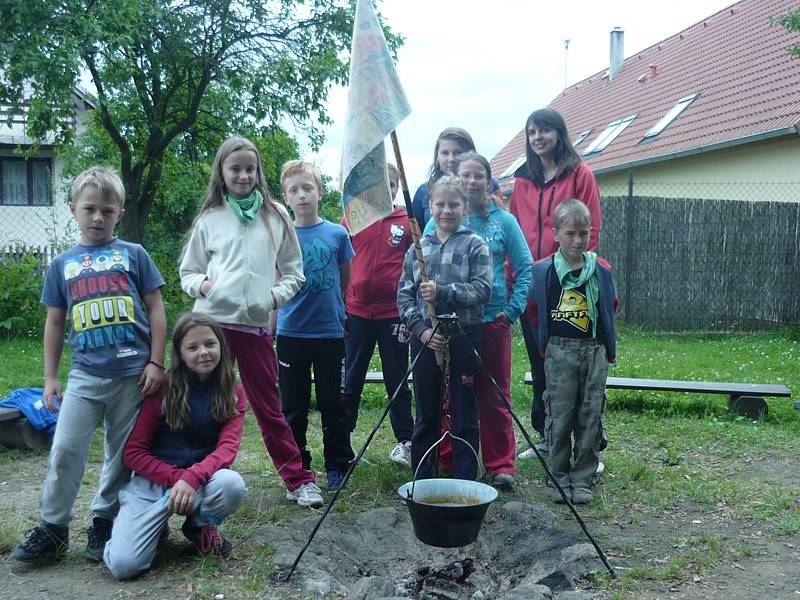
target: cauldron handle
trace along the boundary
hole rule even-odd
[[[413,476],[410,494],[407,490],[407,498],[413,500],[414,490],[419,469],[422,465],[429,454],[435,448],[448,436],[449,436],[453,439],[461,441],[468,446],[473,453],[476,459],[476,480],[480,475],[480,460],[474,447],[465,439],[454,435],[447,429],[442,435],[425,453],[418,464]]]

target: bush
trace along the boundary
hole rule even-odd
[[[25,256],[19,259],[7,258],[0,259],[0,338],[16,337],[37,338],[42,335],[46,316],[46,308],[39,301],[44,279],[44,270],[34,256]]]

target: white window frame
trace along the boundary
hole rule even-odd
[[[20,203],[12,203],[4,196],[3,175],[4,165],[0,164],[0,206],[53,206],[53,185],[52,181],[53,163],[53,159],[48,157],[36,157],[27,159],[19,157],[2,155],[0,158],[0,163],[24,163],[25,169],[25,189],[27,197]],[[34,163],[43,163],[47,173],[47,178],[44,202],[38,201],[34,196],[34,175],[33,173]]]
[[[583,156],[600,152],[604,149],[625,130],[629,124],[635,120],[638,114],[633,114],[624,118],[613,121],[606,128],[582,153]]]
[[[659,135],[665,129],[698,97],[699,93],[693,93],[679,99],[673,107],[643,136],[643,140],[651,139]]]
[[[508,177],[513,175],[517,169],[525,163],[526,159],[526,153],[523,152],[519,157],[512,162],[509,166],[500,176],[500,178]]]
[[[573,143],[573,146],[577,146],[581,143],[591,134],[593,128],[589,128],[579,134]]]

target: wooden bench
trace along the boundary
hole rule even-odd
[[[728,395],[729,399],[728,406],[730,410],[748,417],[754,419],[767,415],[769,409],[763,397],[791,397],[791,390],[784,385],[766,384],[724,383],[613,377],[608,377],[606,387],[610,389],[621,389],[655,391],[708,393]],[[384,383],[382,371],[371,371],[366,374],[365,383],[372,384]],[[532,385],[532,377],[530,372],[526,372],[524,378],[525,384]],[[794,408],[800,410],[800,401],[794,402]]]
[[[46,432],[36,430],[20,411],[15,408],[0,407],[0,447],[33,449],[49,447],[51,442],[50,437]]]
[[[769,409],[763,397],[791,397],[791,390],[784,385],[766,384],[729,383],[634,378],[616,377],[608,377],[606,385],[607,389],[618,389],[656,391],[706,393],[729,395],[728,408],[733,412],[754,419],[767,415]],[[532,377],[530,372],[525,372],[525,384],[532,385]],[[800,402],[795,402],[794,407],[800,411]]]

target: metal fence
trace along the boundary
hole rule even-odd
[[[74,244],[78,239],[79,231],[76,223],[71,215],[66,203],[58,202],[51,206],[30,206],[0,205],[0,248],[22,246],[34,247],[67,246]]]
[[[0,246],[0,264],[7,262],[14,262],[19,261],[26,257],[32,256],[35,260],[36,266],[40,271],[44,271],[55,256],[66,248],[54,245],[40,246],[16,245],[7,245],[5,246]]]
[[[800,184],[724,183],[673,184],[629,181],[627,186],[602,186],[602,226],[600,254],[612,262],[621,302],[619,316],[621,320],[667,330],[706,329],[729,329],[754,330],[800,324]]]
[[[631,180],[623,184],[601,184],[602,222],[600,254],[612,262],[621,302],[619,319],[667,330],[706,329],[765,329],[800,324],[800,183],[660,183]],[[0,211],[0,259],[32,253],[47,263],[57,250],[74,244],[78,231],[65,206],[36,208],[30,207]]]

